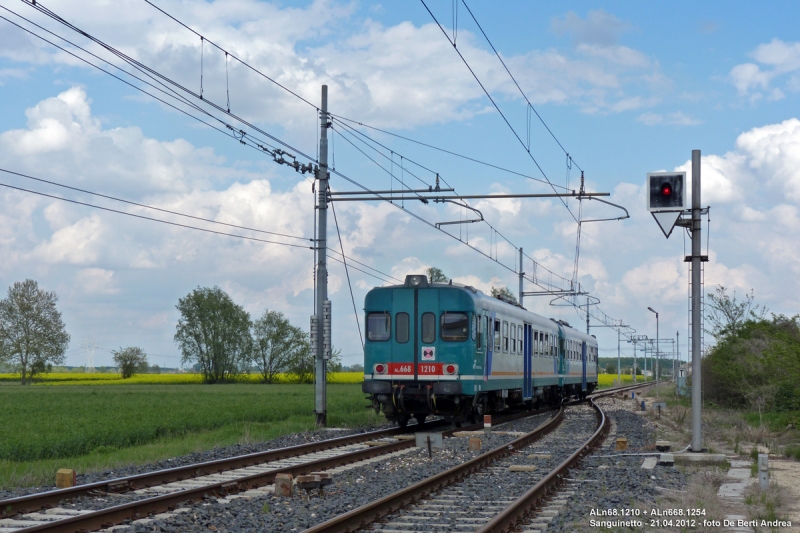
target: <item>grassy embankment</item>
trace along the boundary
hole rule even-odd
[[[0,488],[53,483],[56,469],[67,467],[83,472],[118,468],[126,465],[150,462],[231,444],[257,442],[283,435],[314,429],[314,387],[310,385],[260,385],[245,383],[220,385],[182,384],[131,384],[127,383],[104,386],[95,383],[60,386],[1,384],[0,392]],[[328,422],[331,427],[354,427],[381,424],[385,420],[368,409],[359,384],[333,384],[328,387]],[[164,378],[170,375],[141,376],[141,378]]]

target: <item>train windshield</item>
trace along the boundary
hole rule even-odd
[[[467,313],[445,312],[441,316],[440,331],[441,339],[445,341],[463,341],[467,340],[469,333],[469,319]]]
[[[367,338],[371,341],[385,341],[389,340],[391,333],[391,321],[390,314],[385,312],[381,313],[369,313],[367,317]]]

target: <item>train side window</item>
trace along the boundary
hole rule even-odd
[[[520,325],[519,327],[518,325],[518,354],[522,354],[524,349],[523,344],[524,326]]]
[[[477,351],[482,351],[483,347],[484,329],[484,318],[473,314],[473,325],[475,329],[473,332],[476,342],[476,347]]]
[[[512,323],[510,327],[511,327],[511,334],[510,353],[515,353],[516,343],[517,325]]]
[[[391,334],[391,317],[389,313],[385,312],[378,313],[369,313],[367,316],[367,338],[371,341],[389,341]]]
[[[501,322],[498,320],[494,320],[494,351],[501,351],[501,331],[500,333]]]
[[[539,349],[539,332],[537,331],[532,331],[533,335],[532,338],[533,344],[531,348],[533,355],[537,357],[540,356]]]
[[[508,324],[507,320],[502,322],[503,326],[502,335],[503,340],[502,347],[504,352],[508,352]]]
[[[410,336],[409,331],[410,331],[409,314],[404,312],[400,312],[396,314],[395,321],[395,340],[399,343],[405,343],[409,341]]]
[[[476,340],[477,330],[477,316],[473,313],[471,316],[471,324],[470,328],[471,332],[471,337],[474,342]]]
[[[440,321],[440,336],[443,341],[464,341],[468,340],[469,320],[467,313],[451,312],[446,311],[441,314]]]
[[[427,312],[422,314],[421,320],[422,324],[421,331],[422,331],[421,338],[421,342],[429,344],[434,342],[436,338],[435,333],[435,325],[436,321],[435,314],[430,312]]]

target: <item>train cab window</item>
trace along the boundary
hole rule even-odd
[[[404,312],[396,313],[395,322],[395,340],[399,343],[405,343],[409,341],[410,333],[409,314]]]
[[[511,333],[510,337],[511,337],[510,351],[512,354],[515,353],[516,346],[516,342],[517,328],[516,324],[511,324]]]
[[[435,324],[436,320],[435,315],[436,314],[429,312],[422,314],[421,321],[422,326],[421,329],[421,342],[429,344],[435,342]]]
[[[367,338],[371,341],[389,341],[391,334],[391,318],[389,313],[385,312],[379,313],[369,313],[367,316]]]
[[[467,313],[449,312],[444,311],[441,315],[440,328],[440,336],[443,341],[467,341],[469,334],[469,319]]]
[[[501,335],[500,331],[501,323],[499,320],[494,320],[494,351],[501,351]]]
[[[509,332],[508,323],[507,321],[503,321],[503,350],[504,352],[508,352],[509,344]]]

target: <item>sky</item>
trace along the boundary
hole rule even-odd
[[[682,358],[687,354],[689,238],[678,229],[666,240],[644,205],[647,172],[691,169],[691,150],[702,150],[702,205],[712,208],[703,222],[704,293],[721,284],[740,299],[750,293],[773,313],[797,315],[800,290],[800,45],[796,29],[800,6],[795,2],[752,3],[690,2],[443,2],[305,2],[136,0],[104,1],[46,0],[39,11],[24,1],[0,0],[0,184],[0,293],[28,277],[59,296],[58,306],[71,338],[66,364],[86,364],[86,343],[96,346],[94,365],[111,365],[111,350],[139,345],[154,365],[180,366],[180,350],[174,342],[178,300],[198,287],[221,287],[256,320],[268,310],[280,311],[294,324],[307,330],[313,307],[314,196],[311,179],[259,149],[283,149],[304,165],[317,157],[321,84],[329,86],[332,191],[426,188],[439,182],[461,194],[548,193],[579,189],[582,170],[587,191],[611,193],[607,200],[628,210],[630,219],[582,223],[579,243],[577,220],[620,217],[624,211],[601,203],[552,198],[472,200],[485,222],[435,225],[476,218],[475,212],[448,203],[337,202],[328,217],[333,340],[348,365],[361,361],[360,322],[365,292],[436,265],[455,281],[485,290],[505,285],[517,293],[518,248],[523,248],[527,292],[574,281],[600,302],[591,312],[628,325],[639,335],[656,336],[655,308],[661,339],[678,338]],[[585,311],[541,295],[524,297],[527,309],[585,328]],[[590,319],[603,357],[617,354],[617,332]],[[48,11],[117,50],[118,56],[47,15]],[[138,62],[152,78],[119,59],[122,55]],[[226,234],[157,223],[142,216]],[[351,294],[340,252],[349,258]],[[632,346],[622,338],[622,355],[632,355]],[[68,189],[5,171],[80,189]],[[102,210],[63,199],[119,211]]]

